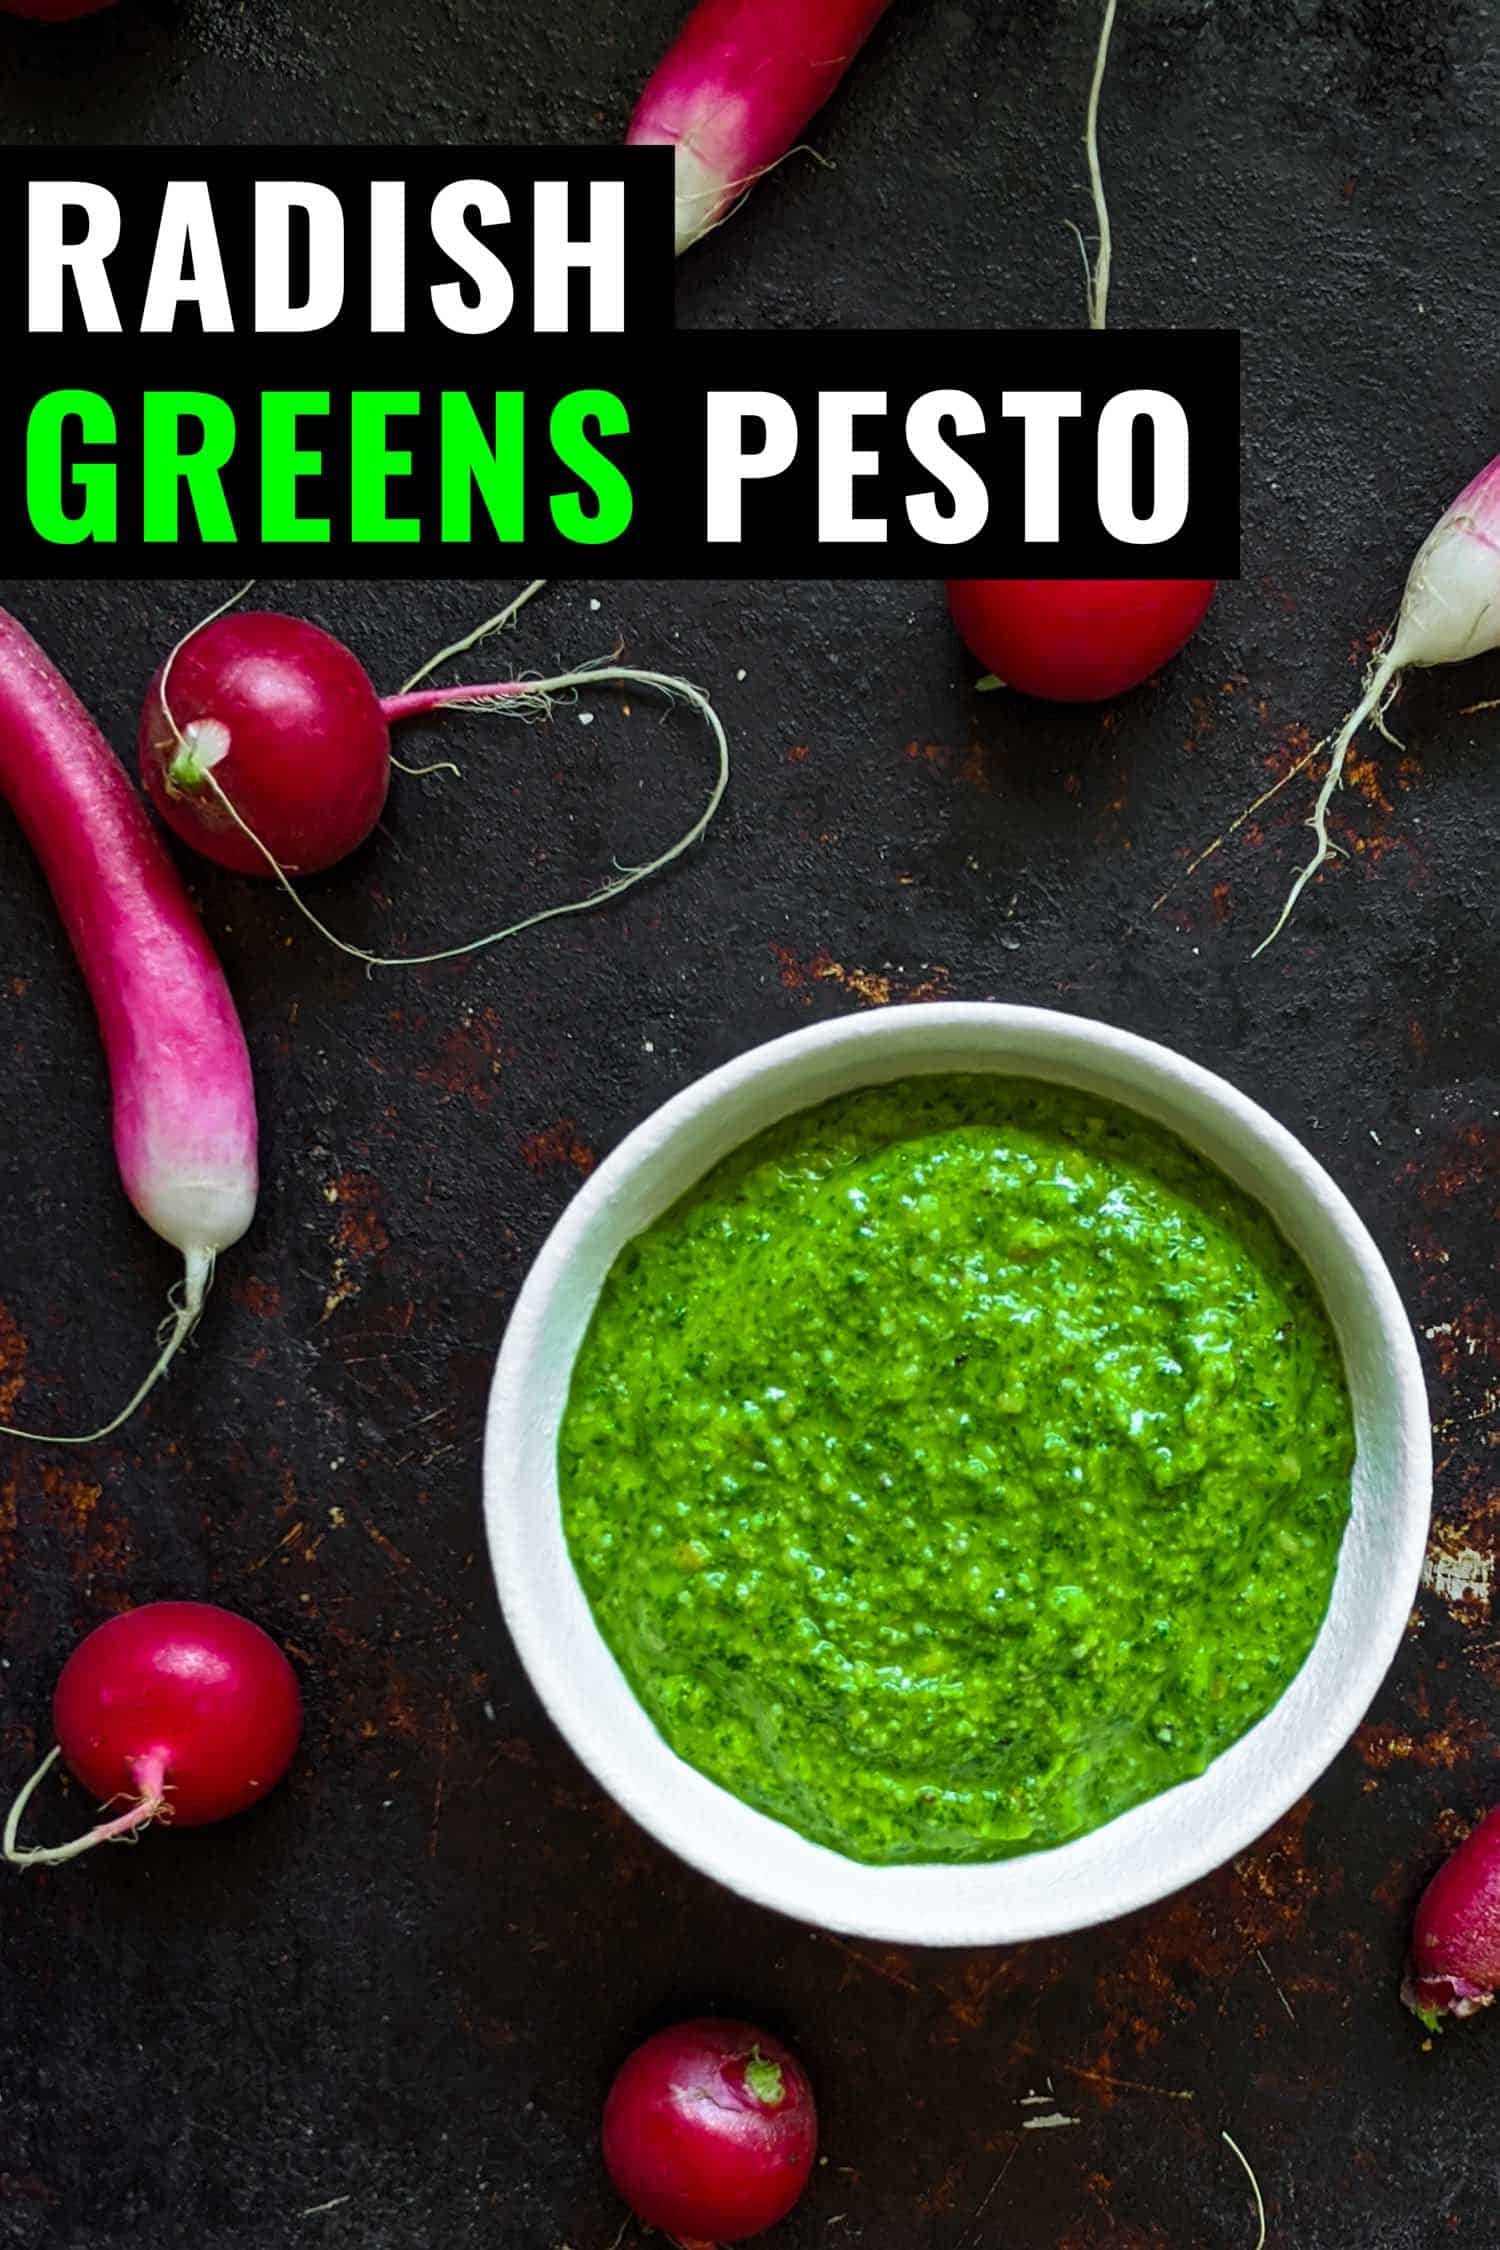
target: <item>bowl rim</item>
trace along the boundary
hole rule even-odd
[[[908,1946],[978,1946],[1029,1941],[1095,1926],[1157,1902],[1224,1865],[1284,1816],[1347,1746],[1396,1655],[1418,1587],[1431,1513],[1432,1449],[1429,1407],[1413,1329],[1385,1260],[1350,1201],[1304,1144],[1231,1082],[1166,1045],[1095,1018],[1015,1002],[944,1000],[841,1014],[758,1043],[687,1083],[631,1128],[563,1209],[526,1274],[505,1328],[491,1385],[484,1433],[483,1498],[489,1551],[505,1621],[532,1687],[567,1744],[609,1796],[673,1854],[747,1900],[817,1927]],[[1317,1725],[1292,1741],[1264,1785],[1219,1811],[1196,1843],[1191,1816],[1178,1822],[1160,1868],[1128,1879],[1104,1866],[1098,1899],[1080,1908],[987,1911],[972,1898],[986,1873],[1047,1866],[1170,1800],[1187,1800],[1273,1718],[1318,1660],[1334,1603],[1301,1670],[1256,1727],[1197,1775],[1068,1844],[996,1861],[872,1868],[814,1843],[739,1800],[684,1762],[657,1732],[623,1679],[568,1562],[587,1627],[644,1723],[653,1748],[618,1756],[538,1592],[541,1569],[520,1508],[510,1503],[510,1463],[536,1434],[533,1370],[558,1286],[623,1187],[698,1121],[739,1100],[748,1104],[759,1080],[849,1050],[868,1074],[850,1076],[847,1087],[925,1073],[910,1057],[883,1073],[880,1052],[919,1022],[936,1047],[946,1034],[995,1034],[997,1062],[951,1060],[941,1068],[1070,1083],[1055,1050],[1080,1050],[1141,1077],[1140,1100],[1113,1090],[1105,1097],[1150,1118],[1146,1092],[1210,1108],[1226,1129],[1238,1128],[1286,1182],[1312,1197],[1376,1324],[1391,1395],[1395,1487],[1384,1510],[1396,1534],[1382,1561],[1382,1581]],[[744,1832],[746,1821],[795,1840],[808,1872],[797,1881],[771,1879],[754,1850],[730,1862],[706,1813],[716,1799],[724,1822]],[[841,1905],[837,1871],[868,1889],[867,1877],[888,1879],[885,1904]],[[831,1097],[813,1092],[778,1103],[782,1117]],[[953,1877],[954,1911],[936,1912],[931,1892]],[[763,1118],[725,1141],[723,1154],[764,1128]],[[1279,1226],[1276,1198],[1247,1185]],[[1194,1146],[1193,1135],[1169,1117],[1156,1120]],[[1040,1049],[1032,1069],[1020,1049],[1033,1037]],[[1347,1527],[1334,1589],[1349,1563]],[[687,1191],[680,1180],[660,1208]],[[547,1438],[555,1454],[556,1416]]]

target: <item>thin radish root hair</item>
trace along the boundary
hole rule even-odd
[[[468,695],[456,689],[444,707],[508,711],[530,720],[546,718],[553,702],[567,692],[594,685],[621,684],[655,689],[670,702],[680,697],[699,711],[708,725],[717,749],[717,767],[709,798],[702,812],[672,845],[642,864],[626,867],[615,861],[617,873],[592,894],[543,908],[506,926],[460,944],[420,954],[382,956],[341,938],[312,910],[280,864],[240,815],[210,769],[203,778],[231,819],[261,853],[273,875],[307,921],[336,949],[370,969],[432,965],[474,954],[554,919],[593,911],[661,872],[700,841],[718,811],[731,777],[728,739],[718,714],[703,691],[685,679],[602,662],[548,680],[517,679],[514,694],[499,694],[494,687]]]

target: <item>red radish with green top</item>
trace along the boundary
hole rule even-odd
[[[118,1429],[158,1379],[198,1321],[218,1254],[238,1240],[250,1223],[257,1196],[257,1126],[253,1088],[244,1037],[221,968],[137,794],[97,726],[44,652],[15,618],[0,610],[0,789],[39,859],[93,999],[109,1063],[113,1094],[114,1142],[121,1182],[142,1219],[184,1256],[184,1275],[169,1334],[152,1370],[124,1410],[96,1431],[70,1438],[0,1425],[0,1434],[62,1445],[89,1442]]]
[[[138,740],[142,783],[177,836],[223,866],[278,880],[302,914],[329,943],[371,967],[413,966],[463,957],[555,917],[591,911],[666,868],[704,835],[728,786],[730,751],[721,721],[701,689],[674,676],[613,664],[588,664],[548,679],[521,677],[453,687],[428,684],[435,669],[508,626],[545,582],[536,581],[503,611],[423,665],[397,693],[381,698],[353,652],[319,626],[271,611],[235,612],[229,602],[178,642],[156,674],[143,707]],[[707,723],[718,753],[718,770],[705,809],[674,844],[642,865],[620,868],[593,894],[540,910],[500,930],[428,954],[378,955],[341,939],[312,911],[290,878],[331,867],[369,837],[385,804],[393,764],[390,727],[449,708],[508,711],[528,719],[548,714],[555,700],[613,684],[641,687],[692,706]]]
[[[833,92],[891,0],[701,0],[642,93],[626,134],[629,145],[671,146],[675,151],[676,245],[679,254],[718,225],[755,182],[792,150],[806,125]]]
[[[739,2242],[774,2225],[791,2211],[807,2185],[817,2151],[817,2119],[812,2089],[798,2060],[778,2040],[740,2021],[706,2018],[678,2024],[651,2037],[628,2057],[611,2086],[603,2117],[603,2151],[615,2189],[641,2222],[692,2250]]]
[[[273,1787],[287,1771],[301,1734],[301,1698],[294,1672],[277,1644],[250,1620],[212,1604],[165,1600],[122,1613],[95,1629],[72,1653],[58,1679],[53,1706],[56,1746],[13,1802],[4,1830],[4,1856],[16,1866],[58,1865],[104,1843],[134,1837],[157,1820],[198,1827],[246,1810]],[[107,1808],[124,1799],[125,1808],[80,1837],[60,1846],[22,1847],[17,1840],[20,1821],[35,1788],[60,1754],[76,1778]]]

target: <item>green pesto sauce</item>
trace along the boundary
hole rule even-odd
[[[1061,1843],[1201,1770],[1271,1708],[1303,1663],[1324,1618],[1349,1505],[1354,1436],[1338,1348],[1311,1279],[1263,1210],[1165,1130],[1093,1097],[1017,1079],[946,1076],[865,1089],[785,1120],[729,1157],[618,1256],[580,1351],[558,1445],[565,1533],[598,1624],[644,1708],[678,1754],[751,1805],[853,1858],[872,1863],[989,1860]]]

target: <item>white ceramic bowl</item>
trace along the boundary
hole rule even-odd
[[[975,1945],[1032,1939],[1088,1926],[1154,1902],[1225,1862],[1277,1820],[1323,1772],[1357,1726],[1396,1650],[1417,1586],[1430,1508],[1431,1452],[1427,1401],[1412,1333],[1387,1267],[1346,1198],[1294,1137],[1228,1083],[1161,1046],[1096,1022],[1022,1006],[950,1003],[890,1009],[819,1024],[748,1052],[685,1089],[640,1125],[595,1172],[554,1228],[520,1292],[499,1356],[486,1428],[485,1499],[492,1557],[507,1622],[530,1676],[555,1722],[596,1778],[641,1825],[692,1864],[748,1898],[821,1927],[910,1944]],[[872,1867],[850,1861],[743,1804],[674,1755],[637,1702],[595,1625],[562,1536],[555,1443],[576,1353],[615,1255],[723,1155],[780,1117],[862,1084],[936,1071],[1019,1073],[1097,1092],[1173,1129],[1269,1209],[1316,1279],[1338,1334],[1353,1400],[1358,1443],[1352,1506],[1327,1619],[1304,1667],[1272,1712],[1202,1774],[1063,1847],[985,1865]]]

